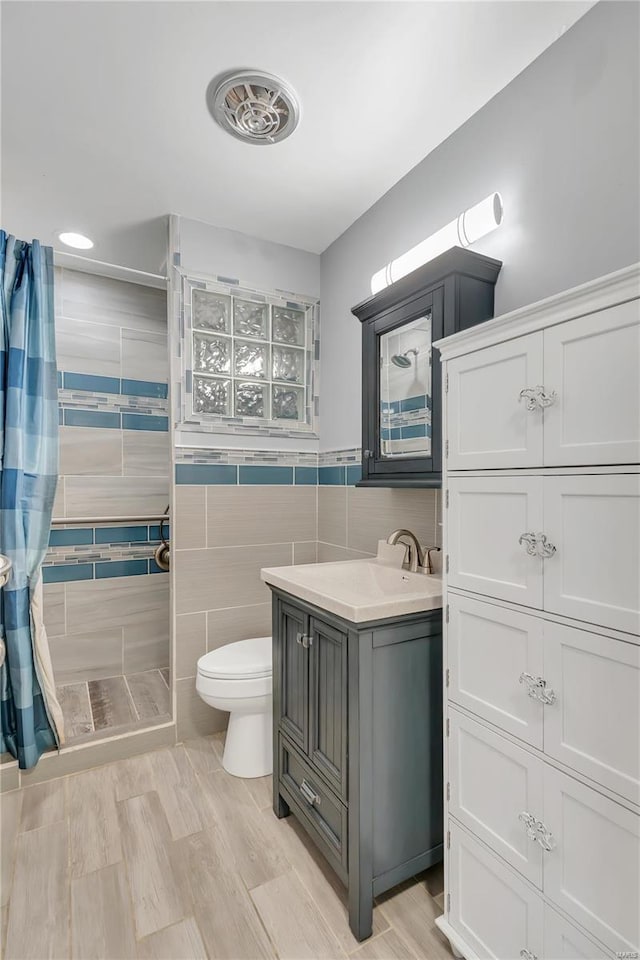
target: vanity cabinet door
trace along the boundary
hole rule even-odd
[[[312,616],[310,620],[310,645],[309,701],[310,714],[309,727],[309,755],[312,762],[341,797],[347,797],[347,635]]]
[[[485,847],[450,820],[449,876],[451,885],[450,890],[449,923],[480,960],[519,960],[523,957],[543,958],[543,900],[502,861]]]
[[[308,745],[308,693],[309,685],[307,648],[305,644],[309,634],[309,618],[294,606],[280,601],[279,606],[279,623],[277,631],[277,663],[273,666],[278,672],[278,682],[279,694],[273,709],[278,710],[280,728],[300,749],[306,752]]]
[[[542,579],[544,560],[527,552],[527,544],[518,542],[523,534],[536,534],[543,530],[542,499],[542,478],[535,476],[509,477],[450,477],[449,482],[450,505],[449,518],[449,586],[459,588],[532,607],[541,608],[543,594]]]
[[[558,398],[544,411],[544,465],[630,464],[640,462],[640,383],[638,377],[638,366],[640,355],[640,301],[634,300],[544,330],[544,384],[546,390],[556,392]]]
[[[540,528],[556,548],[555,554],[544,560],[544,610],[582,621],[636,634],[640,634],[640,474],[615,474],[544,477],[544,525]]]
[[[447,365],[448,384],[447,393],[449,433],[447,466],[450,471],[467,469],[541,466],[543,453],[543,409],[537,405],[531,411],[520,397],[521,390],[534,388],[543,382],[543,336],[540,332],[528,335],[451,360]]]
[[[545,957],[549,960],[609,960],[611,955],[598,946],[574,926],[563,918],[553,909],[545,904],[544,911],[544,941]]]

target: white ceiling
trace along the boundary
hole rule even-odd
[[[282,2],[78,2],[3,0],[2,12],[2,227],[27,239],[35,237],[52,244],[59,229],[85,232],[97,242],[92,257],[157,271],[163,262],[165,236],[163,216],[172,212],[320,253],[387,190],[510,81],[593,5],[589,2]],[[270,147],[251,146],[231,138],[211,121],[204,94],[212,77],[234,67],[256,68],[284,76],[296,89],[304,106],[301,125],[289,140]]]

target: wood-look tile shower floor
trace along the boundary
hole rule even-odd
[[[120,733],[170,719],[170,697],[167,671],[155,669],[135,674],[60,685],[57,691],[65,722],[66,743],[77,743],[116,732]]]
[[[356,958],[362,960],[448,960],[453,956],[433,922],[442,911],[443,878],[441,865],[383,895],[374,911],[374,937],[360,946],[348,928],[345,890],[292,817],[278,821],[271,810],[271,778],[250,781],[233,778],[221,768],[222,738],[215,735],[5,794],[0,799],[2,829],[2,954],[9,960],[51,957],[75,960],[219,960]]]

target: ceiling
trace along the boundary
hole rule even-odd
[[[160,270],[165,254],[165,214],[173,212],[314,252],[321,252],[388,189],[509,82],[592,6],[590,2],[335,2],[155,2],[77,2],[6,0],[2,3],[2,227],[15,234],[53,244],[58,230],[83,231],[97,242],[90,256],[143,269]],[[303,121],[290,139],[269,147],[245,144],[224,133],[210,118],[204,91],[214,75],[235,67],[254,68],[281,75],[293,85],[302,100]]]

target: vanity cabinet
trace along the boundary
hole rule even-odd
[[[433,341],[481,323],[493,316],[495,284],[502,262],[459,247],[455,247],[351,309],[362,324],[362,438],[363,454],[361,486],[385,486],[436,487],[441,485],[441,374],[438,352],[432,346]]]
[[[359,941],[372,934],[373,897],[443,859],[442,782],[442,610],[358,624],[343,619],[273,587],[274,810],[279,818],[293,813],[348,888],[350,926]]]

